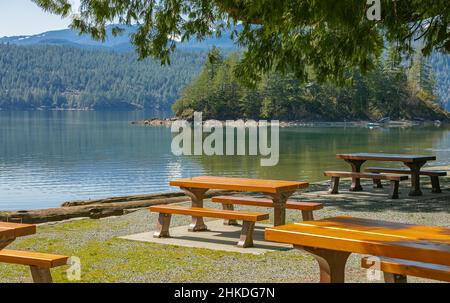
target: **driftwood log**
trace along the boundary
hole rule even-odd
[[[61,205],[63,207],[33,210],[5,211],[0,211],[0,221],[24,223],[42,223],[60,221],[74,218],[85,217],[96,219],[111,216],[116,216],[126,214],[128,209],[136,209],[148,207],[153,205],[186,202],[191,199],[182,192],[169,192],[156,194],[116,197],[94,200],[78,201],[66,202]],[[233,193],[229,191],[211,191],[207,196],[208,198],[213,196]]]
[[[183,192],[169,192],[165,193],[161,193],[151,194],[139,195],[125,196],[113,197],[100,199],[90,200],[92,199],[86,200],[69,201],[61,204],[61,208],[62,207],[85,206],[86,205],[98,204],[124,202],[141,201],[157,199],[164,199],[181,197],[188,198]]]

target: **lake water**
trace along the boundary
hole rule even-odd
[[[404,129],[330,128],[285,128],[280,130],[280,161],[276,167],[261,167],[258,156],[173,156],[170,149],[172,135],[169,128],[130,125],[131,120],[149,117],[149,113],[55,111],[51,112],[0,112],[0,210],[11,210],[58,207],[63,201],[177,190],[168,186],[169,179],[199,175],[216,175],[315,181],[324,179],[322,172],[327,169],[349,169],[343,161],[335,159],[335,154],[342,152],[384,152],[434,154],[439,158],[433,165],[448,165],[450,161],[450,127],[439,127]]]

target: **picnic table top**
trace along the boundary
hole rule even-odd
[[[219,189],[241,191],[252,192],[275,193],[279,193],[289,191],[294,191],[300,189],[306,188],[310,185],[307,182],[297,181],[269,180],[227,177],[203,176],[199,176],[195,177],[171,180],[169,185],[174,186],[193,188],[214,189]]]
[[[265,234],[266,240],[277,242],[288,243],[302,247],[311,247],[379,256],[450,266],[450,228],[431,226],[414,225],[348,217],[336,217],[321,220],[304,222],[267,228]]]
[[[36,226],[32,224],[24,224],[5,222],[0,222],[0,237],[6,237],[11,236],[15,238],[15,237],[19,237],[29,235],[36,233]]]
[[[359,160],[364,160],[387,161],[395,161],[408,162],[427,161],[431,161],[436,160],[436,156],[430,155],[425,155],[403,154],[399,154],[377,153],[348,153],[344,154],[336,154],[336,158],[342,159]]]
[[[12,241],[16,238],[19,237],[29,235],[36,233],[36,227],[35,225],[27,224],[20,224],[14,223],[0,222],[0,250],[4,248],[6,246]]]

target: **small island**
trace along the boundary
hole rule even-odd
[[[240,59],[240,53],[233,53],[225,57],[214,47],[209,54],[205,65],[199,76],[184,88],[179,99],[171,106],[176,117],[167,119],[147,119],[131,123],[155,126],[169,126],[173,120],[180,119],[193,120],[193,112],[202,112],[204,120],[211,119],[224,120],[279,120],[281,126],[327,125],[336,126],[379,126],[402,127],[447,123],[450,117],[448,112],[440,106],[433,91],[434,83],[433,73],[421,55],[416,55],[410,67],[406,67],[389,56],[380,58],[374,70],[365,75],[358,71],[348,75],[344,84],[314,79],[308,82],[302,82],[293,75],[282,75],[276,72],[258,75],[261,79],[256,85],[241,82],[235,75],[235,69]],[[388,54],[394,51],[388,49]]]

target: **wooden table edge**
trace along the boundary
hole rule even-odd
[[[449,256],[450,252],[435,250],[430,258],[430,252],[425,248],[413,248],[406,246],[408,245],[402,246],[398,245],[396,250],[391,249],[394,243],[371,240],[363,241],[355,239],[343,238],[336,238],[335,240],[331,240],[332,244],[324,245],[324,238],[331,239],[328,237],[323,235],[284,231],[276,228],[278,227],[270,227],[265,229],[264,240],[281,243],[292,244],[294,248],[305,247],[335,251],[347,252],[351,253],[372,255],[382,257],[386,257],[398,259],[403,259],[413,261],[450,266],[450,258],[444,258],[444,256]],[[286,237],[289,233],[300,235],[307,239],[303,239],[302,243],[284,240],[280,239]],[[351,244],[362,246],[352,250],[343,248],[343,246]],[[436,255],[442,255],[442,258],[436,259]],[[417,258],[410,258],[405,256],[414,256]],[[415,253],[410,253],[409,251],[413,251]],[[447,262],[440,261],[442,260]]]
[[[310,183],[301,181],[297,182],[297,181],[289,181],[298,183],[296,184],[270,188],[270,187],[251,186],[247,186],[243,185],[241,189],[237,188],[239,186],[225,184],[219,185],[214,185],[203,183],[200,181],[192,181],[191,185],[189,182],[183,181],[172,180],[168,182],[170,186],[183,187],[189,188],[214,189],[231,190],[245,192],[259,192],[273,194],[277,194],[285,192],[293,191],[308,188]]]
[[[36,233],[36,225],[32,224],[13,223],[5,222],[0,222],[0,227],[5,227],[4,233],[9,231],[12,232],[12,233],[15,238],[25,236],[31,235]],[[2,225],[2,223],[7,223],[8,226]],[[18,225],[15,228],[14,225]]]
[[[377,157],[375,152],[372,156],[366,156],[355,154],[354,155],[350,154],[336,154],[336,158],[338,159],[359,160],[372,161],[376,161],[403,162],[407,163],[416,162],[423,162],[434,161],[437,159],[436,156],[429,156],[413,157],[407,158],[409,157],[403,157],[405,158],[399,157],[397,158],[393,156],[394,157],[384,157],[380,155],[381,156]],[[408,156],[407,154],[403,154],[404,156]],[[395,154],[391,154],[389,155],[393,155]]]

